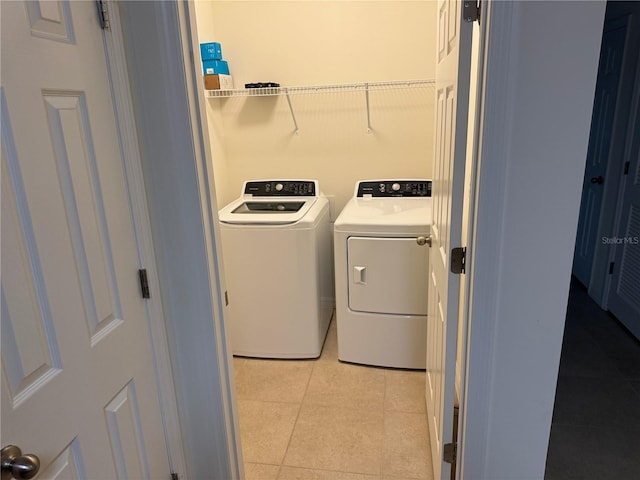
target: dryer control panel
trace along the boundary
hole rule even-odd
[[[270,196],[287,197],[292,196],[317,196],[317,188],[316,181],[272,180],[270,181],[251,181],[245,182],[243,193],[246,195],[269,197]]]
[[[429,180],[380,180],[378,181],[363,181],[358,183],[357,190],[357,197],[363,197],[367,196],[378,197],[431,197],[432,182]]]

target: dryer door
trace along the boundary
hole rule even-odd
[[[349,237],[348,242],[349,308],[354,311],[405,315],[427,315],[427,296],[428,246],[419,245],[415,237],[402,238],[376,237]]]

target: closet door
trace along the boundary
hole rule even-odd
[[[573,273],[583,285],[589,288],[595,253],[597,248],[600,217],[605,187],[604,182],[610,155],[611,142],[614,134],[614,120],[616,116],[617,104],[626,39],[629,22],[624,18],[607,23],[603,35],[592,118],[591,129],[587,156],[573,266]]]
[[[12,444],[41,459],[40,478],[104,478],[169,478],[170,474],[146,305],[140,294],[138,244],[124,163],[104,44],[105,34],[98,22],[95,2],[44,1],[40,2],[1,2],[2,38],[2,84],[1,93],[2,147],[1,177],[2,307],[2,447]]]
[[[640,168],[640,131],[637,127],[640,116],[640,77],[638,77],[636,86],[635,103],[635,116],[632,116],[629,124],[636,127],[632,137],[629,159],[627,164],[623,192],[623,196],[618,233],[614,238],[615,244],[614,271],[608,298],[608,309],[640,340]]]

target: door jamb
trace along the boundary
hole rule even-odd
[[[115,106],[115,114],[119,136],[121,140],[120,149],[131,210],[130,214],[134,230],[139,267],[147,270],[150,285],[159,285],[159,281],[142,170],[138,139],[132,102],[119,11],[114,1],[108,0],[107,5],[110,16],[110,29],[103,32],[103,38],[112,98]],[[173,375],[166,372],[172,372],[163,307],[159,295],[153,295],[145,301],[145,310],[152,348],[155,377],[160,403],[168,459],[171,472],[181,473],[186,471],[186,465],[179,420]]]
[[[157,252],[159,291],[164,306],[184,452],[187,461],[185,474],[202,478],[222,478],[238,480],[244,477],[230,341],[224,322],[224,277],[217,220],[216,198],[208,134],[200,116],[205,109],[205,101],[194,59],[197,36],[192,2],[179,0],[170,2],[119,2],[131,82],[136,94],[132,99],[135,111],[149,211]]]
[[[514,107],[518,102],[515,79],[521,78],[522,64],[527,65],[526,58],[522,60],[522,29],[524,13],[520,10],[530,8],[520,2],[483,2],[483,17],[487,23],[484,35],[485,47],[482,56],[483,65],[477,157],[474,200],[472,240],[469,246],[472,254],[467,264],[470,269],[467,336],[464,347],[466,351],[465,372],[463,376],[464,406],[462,413],[457,478],[489,478],[488,472],[505,463],[504,455],[499,460],[494,452],[500,452],[499,447],[490,442],[496,431],[503,431],[510,421],[498,418],[491,406],[497,402],[496,385],[505,386],[501,378],[495,351],[506,344],[504,335],[506,322],[500,323],[500,308],[505,302],[498,285],[505,281],[501,269],[501,252],[506,245],[504,235],[508,211],[505,202],[506,194],[513,185],[508,168],[512,160],[509,156],[518,139],[514,137]],[[593,8],[604,8],[602,0],[589,11],[589,22],[596,18]],[[534,431],[537,436],[549,434],[541,423]],[[556,349],[559,361],[559,347],[557,342],[548,348]],[[538,403],[545,399],[536,395]],[[564,9],[562,19],[568,15]],[[595,75],[592,84],[595,91]],[[569,278],[567,269],[567,286]]]
[[[456,458],[452,468],[451,480],[464,478],[465,465],[469,471],[473,471],[475,458],[466,458],[465,413],[468,406],[466,391],[467,386],[469,347],[470,349],[472,290],[474,280],[473,269],[473,262],[475,233],[477,189],[480,172],[480,166],[479,157],[480,153],[484,97],[485,63],[487,52],[489,25],[490,6],[486,5],[485,10],[478,20],[479,26],[478,34],[473,33],[472,42],[478,42],[477,63],[475,67],[472,59],[471,74],[475,76],[476,85],[474,97],[469,97],[469,111],[472,112],[472,101],[475,106],[473,110],[475,118],[472,125],[474,130],[469,130],[467,136],[467,158],[467,169],[464,176],[469,177],[469,191],[465,193],[469,198],[467,208],[466,235],[462,240],[462,244],[467,246],[467,262],[466,271],[460,280],[464,283],[458,322],[458,330],[463,329],[458,334],[458,352],[457,359],[461,363],[456,368],[457,402],[456,407],[458,411],[454,413],[454,435],[453,440],[456,445]]]
[[[244,478],[244,463],[241,443],[231,341],[231,335],[227,332],[224,315],[227,297],[218,214],[218,209],[209,132],[202,120],[206,118],[206,100],[202,86],[200,64],[195,61],[199,46],[195,8],[193,1],[183,0],[178,3],[178,13],[187,89],[187,94],[190,101],[189,110],[191,117],[195,157],[201,189],[201,200],[204,234],[209,240],[208,264],[212,283],[211,287],[216,309],[213,320],[215,332],[215,349],[217,357],[220,380],[220,393],[222,398],[229,467],[233,480]]]
[[[477,117],[473,153],[475,157],[473,164],[468,233],[470,254],[467,264],[468,272],[465,277],[467,283],[460,328],[465,329],[462,359],[463,367],[461,375],[460,410],[456,478],[465,478],[468,472],[474,472],[485,463],[486,450],[489,446],[484,442],[476,442],[489,427],[485,413],[489,410],[488,386],[492,370],[492,352],[495,339],[489,332],[496,331],[496,308],[495,287],[499,273],[498,263],[493,260],[499,257],[501,245],[500,236],[504,207],[502,200],[504,195],[507,158],[503,152],[508,149],[507,142],[510,137],[507,110],[514,94],[508,89],[513,67],[511,62],[504,61],[488,66],[489,58],[510,58],[512,47],[512,23],[513,7],[512,2],[484,2],[481,19],[478,87],[477,96]],[[483,167],[483,157],[502,162],[501,167],[494,167],[490,178]],[[482,211],[478,210],[477,202],[482,196],[491,204]],[[478,348],[476,335],[472,336],[472,331],[485,333],[482,337],[483,348]],[[483,255],[475,255],[478,243],[483,245]],[[476,278],[475,270],[483,271],[482,278]],[[490,118],[486,109],[487,103],[492,105]]]

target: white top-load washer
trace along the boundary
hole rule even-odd
[[[378,180],[357,182],[354,196],[346,205],[336,220],[334,226],[335,273],[336,281],[336,314],[338,334],[338,358],[343,361],[378,366],[414,369],[425,369],[426,363],[428,248],[432,211],[430,180]]]
[[[263,180],[245,182],[240,197],[219,211],[225,272],[229,303],[226,313],[226,321],[231,333],[233,355],[270,358],[315,358],[320,355],[334,307],[331,243],[328,200],[320,194],[318,182],[310,180]]]

